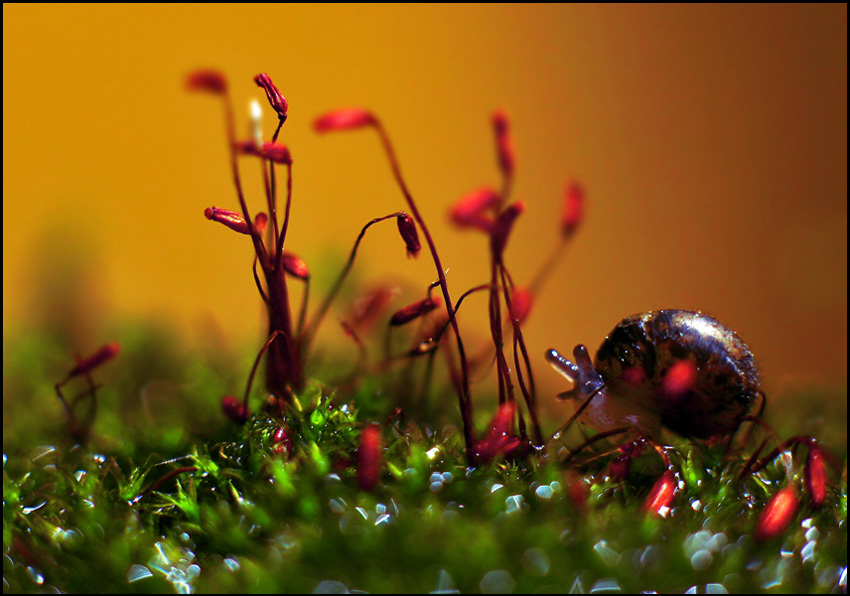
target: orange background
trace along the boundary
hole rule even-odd
[[[4,341],[46,316],[42,311],[61,295],[80,302],[92,325],[129,315],[165,322],[190,342],[200,342],[213,324],[228,341],[259,343],[262,333],[260,302],[250,274],[251,243],[202,218],[205,206],[237,208],[227,158],[220,102],[184,91],[184,76],[197,66],[218,68],[230,77],[240,131],[246,131],[248,98],[262,98],[266,136],[273,132],[272,114],[252,76],[267,71],[291,103],[282,138],[294,155],[294,207],[288,243],[325,281],[335,272],[316,271],[327,255],[344,256],[365,221],[405,207],[374,134],[365,132],[318,136],[311,129],[312,118],[335,107],[364,106],[381,116],[395,144],[404,174],[438,245],[454,296],[487,279],[486,243],[480,235],[452,229],[445,213],[454,200],[480,185],[499,183],[489,116],[499,106],[510,112],[519,168],[513,195],[527,204],[508,247],[508,263],[518,283],[527,282],[555,243],[563,183],[573,176],[584,184],[588,198],[586,222],[540,297],[525,330],[546,400],[564,386],[541,360],[545,347],[569,350],[578,341],[594,347],[624,315],[659,308],[703,309],[736,330],[755,352],[768,393],[781,397],[795,387],[840,387],[847,384],[847,55],[846,6],[281,6],[4,6],[3,299]],[[427,255],[409,262],[391,223],[366,236],[356,268],[362,281],[391,274],[419,289],[436,277]],[[470,300],[462,324],[472,343],[486,335],[486,302]],[[254,210],[262,206],[258,168],[245,161],[242,172]],[[111,339],[91,333],[83,352]],[[330,318],[324,342],[342,336]]]

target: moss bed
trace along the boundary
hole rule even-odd
[[[846,418],[834,419],[835,428],[822,427],[820,438],[840,467],[829,467],[826,504],[814,510],[801,490],[802,508],[775,539],[757,540],[754,535],[759,515],[773,495],[789,483],[802,487],[803,457],[784,454],[757,474],[737,478],[752,450],[725,450],[671,438],[670,454],[680,488],[666,517],[643,513],[642,505],[661,470],[659,458],[647,454],[634,460],[625,482],[606,479],[613,456],[600,457],[580,466],[563,465],[564,449],[550,443],[548,454],[497,460],[475,469],[467,469],[451,390],[426,412],[407,410],[408,418],[387,420],[399,400],[399,377],[363,378],[358,389],[343,394],[311,381],[285,421],[293,444],[289,452],[276,449],[273,436],[280,423],[256,407],[248,423],[240,427],[225,419],[218,401],[251,364],[223,366],[219,355],[163,348],[175,342],[149,330],[128,327],[117,332],[124,339],[121,356],[96,374],[100,382],[98,416],[88,443],[72,441],[53,387],[68,355],[53,337],[33,334],[4,346],[4,592],[341,592],[632,593],[643,591],[705,593],[764,592],[846,592]],[[379,482],[372,491],[359,488],[355,456],[364,427],[378,421],[383,448]],[[476,428],[485,428],[491,415],[480,401]],[[265,396],[257,389],[251,403],[258,407]]]

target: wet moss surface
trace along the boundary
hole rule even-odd
[[[344,394],[316,382],[309,383],[284,421],[261,410],[263,395],[258,389],[252,399],[254,415],[243,427],[229,422],[220,411],[219,398],[242,372],[217,365],[206,355],[163,350],[157,337],[139,330],[127,334],[121,357],[102,373],[98,415],[89,441],[73,442],[53,388],[61,353],[42,337],[17,342],[4,349],[4,592],[354,592],[625,592],[846,592],[846,504],[845,421],[823,431],[823,444],[837,459],[837,470],[827,465],[829,483],[824,506],[815,509],[804,491],[802,450],[782,455],[756,474],[738,478],[753,450],[716,447],[671,438],[668,453],[675,471],[676,494],[663,515],[646,513],[644,504],[663,468],[650,452],[635,459],[624,481],[610,479],[612,455],[603,455],[581,465],[564,464],[566,449],[556,442],[545,453],[502,457],[473,469],[467,468],[450,392],[443,399],[448,409],[387,419],[398,401],[398,377],[364,379],[359,388]],[[759,540],[754,536],[767,503],[785,486],[796,486],[801,506],[773,538]],[[357,453],[363,431],[372,421],[380,424],[381,460],[377,485],[367,492],[358,479]],[[492,411],[480,411],[477,428],[485,428]],[[280,428],[285,428],[292,447],[281,447]]]

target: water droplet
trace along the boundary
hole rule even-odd
[[[479,585],[483,594],[507,594],[513,592],[516,583],[508,571],[504,570],[491,570],[484,575]]]
[[[313,594],[348,594],[350,593],[347,587],[341,582],[330,580],[324,580],[318,584],[314,590]]]
[[[537,487],[535,493],[538,498],[543,500],[547,500],[551,499],[554,492],[550,485],[542,485]]]
[[[591,594],[620,593],[623,591],[614,579],[600,579],[594,583],[590,591]]]
[[[56,451],[55,447],[51,445],[40,445],[35,448],[32,460],[34,462],[49,454],[50,454]]]
[[[527,574],[535,576],[544,576],[548,574],[550,566],[550,560],[545,551],[539,548],[533,547],[526,550],[521,557],[521,563],[524,570]]]
[[[440,570],[436,589],[429,593],[434,594],[452,594],[461,593],[455,587],[455,585],[450,575],[444,570]]]
[[[128,583],[131,583],[145,579],[153,576],[153,573],[145,566],[137,564],[133,564],[127,574],[127,579]]]
[[[704,570],[709,568],[713,559],[711,553],[705,549],[700,549],[691,556],[691,565],[696,570]]]
[[[610,547],[608,543],[604,540],[601,540],[595,544],[593,548],[596,553],[605,564],[609,566],[615,566],[619,561],[621,555],[617,551]]]
[[[30,507],[23,507],[21,510],[24,515],[28,515],[33,512],[36,511],[42,507],[46,504],[46,501],[43,501],[37,505]]]
[[[490,494],[494,493],[503,488],[503,485],[499,483],[494,483],[490,489]]]
[[[805,537],[807,541],[815,541],[819,539],[820,533],[817,528],[813,526],[805,532]]]
[[[44,582],[44,577],[31,566],[26,568],[26,571],[31,580],[38,585],[42,585]]]
[[[803,547],[800,552],[803,562],[806,563],[813,562],[814,558],[814,550],[816,545],[816,541],[808,541]]]
[[[524,506],[526,506],[524,497],[520,494],[515,494],[517,495],[512,495],[506,498],[506,513],[511,514],[521,511]]]
[[[329,502],[329,507],[332,512],[339,514],[343,513],[345,511],[345,507],[344,503],[339,500],[332,498]]]
[[[376,526],[389,524],[391,520],[391,516],[388,514],[381,514],[376,520],[374,524]]]
[[[233,558],[225,558],[222,562],[223,564],[229,571],[234,572],[238,570],[240,566],[237,560]]]

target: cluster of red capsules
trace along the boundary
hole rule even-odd
[[[269,314],[269,336],[257,357],[242,400],[230,395],[221,400],[225,413],[236,422],[244,422],[249,418],[248,396],[261,356],[266,355],[266,387],[282,411],[292,394],[304,386],[304,363],[317,330],[352,267],[359,245],[370,225],[395,218],[409,257],[420,252],[419,229],[422,233],[434,263],[437,279],[428,289],[427,297],[397,311],[388,322],[392,328],[422,317],[444,304],[446,316],[408,355],[433,354],[447,329],[452,328],[460,362],[459,371],[446,348],[450,374],[457,388],[468,461],[474,463],[490,459],[492,450],[487,438],[476,441],[473,431],[468,362],[455,314],[466,295],[484,289],[489,289],[491,331],[496,349],[500,404],[514,403],[513,381],[503,348],[501,301],[504,295],[509,325],[513,332],[514,356],[519,383],[532,421],[534,446],[542,447],[543,439],[536,413],[530,362],[519,326],[530,310],[533,293],[558,254],[554,254],[536,280],[527,288],[516,287],[501,258],[515,220],[523,211],[522,202],[505,206],[513,179],[514,155],[506,115],[499,111],[493,117],[498,157],[504,183],[501,192],[485,189],[461,200],[451,209],[450,217],[458,226],[477,228],[490,236],[491,260],[491,283],[471,289],[453,304],[436,246],[405,182],[389,138],[379,119],[369,111],[355,108],[332,111],[316,119],[313,126],[318,133],[366,128],[376,131],[411,214],[398,212],[371,220],[361,230],[345,266],[310,320],[306,319],[310,275],[304,260],[285,248],[292,195],[292,157],[288,148],[277,140],[282,126],[288,116],[288,103],[267,74],[258,74],[253,81],[264,90],[280,122],[270,142],[256,138],[237,140],[226,78],[220,72],[204,70],[191,73],[187,79],[188,89],[208,92],[224,98],[231,165],[240,212],[214,207],[205,209],[205,217],[251,238],[254,250],[254,279]],[[237,161],[240,155],[261,160],[267,211],[251,216],[242,188]],[[567,191],[562,230],[565,242],[572,236],[581,218],[582,190],[572,184]],[[293,323],[286,276],[305,283],[304,295],[297,323]],[[278,213],[276,165],[287,167],[286,201],[282,217]],[[517,407],[500,410],[499,419],[508,411],[519,420],[520,435],[527,444],[524,420]],[[353,325],[343,324],[347,333],[362,347]],[[431,296],[431,291],[439,286],[442,297]],[[526,377],[519,371],[520,356],[525,367]],[[510,441],[498,451],[507,452]],[[258,264],[265,283],[257,272]]]
[[[441,301],[429,293],[439,286],[447,316],[409,355],[433,354],[449,326],[453,327],[460,363],[459,372],[447,353],[450,373],[458,391],[468,463],[480,464],[524,446],[544,447],[544,440],[537,416],[533,375],[521,328],[541,284],[581,223],[584,209],[584,194],[580,186],[570,182],[566,188],[561,223],[561,241],[528,286],[516,286],[502,256],[517,218],[525,211],[523,202],[508,203],[515,171],[515,156],[506,113],[497,110],[492,119],[502,183],[500,190],[485,186],[460,199],[449,211],[450,220],[459,227],[480,231],[490,239],[490,282],[469,290],[453,304],[437,249],[406,184],[387,133],[373,113],[359,108],[332,111],[313,122],[317,133],[368,128],[377,133],[411,213],[398,212],[371,220],[360,232],[345,267],[309,323],[305,323],[307,287],[296,327],[292,323],[285,274],[309,284],[309,273],[305,262],[284,248],[291,202],[292,158],[288,148],[276,141],[289,106],[267,74],[256,75],[255,82],[263,88],[280,121],[270,144],[254,139],[239,141],[235,137],[232,110],[224,77],[215,71],[198,71],[188,77],[188,88],[220,94],[225,99],[232,170],[242,213],[210,207],[205,216],[251,238],[255,249],[254,277],[269,314],[269,337],[257,357],[243,401],[229,395],[222,400],[225,411],[234,421],[243,422],[249,417],[248,400],[252,380],[263,353],[268,351],[266,386],[283,407],[289,395],[303,386],[303,364],[315,333],[352,266],[360,242],[369,226],[394,218],[409,255],[416,255],[420,249],[417,227],[422,230],[439,278],[429,287],[428,297],[398,310],[389,321],[394,327],[422,317],[438,308]],[[680,403],[702,403],[708,394],[708,406],[715,407],[713,394],[698,391],[700,383],[708,379],[709,368],[698,368],[689,355],[675,362],[654,378],[655,371],[631,366],[610,379],[599,378],[583,345],[576,348],[577,366],[550,350],[546,358],[580,388],[587,389],[572,421],[591,403],[599,411],[618,386],[637,393],[652,387],[651,399],[672,398]],[[498,378],[499,408],[487,432],[478,440],[474,436],[469,388],[469,364],[454,313],[472,292],[488,291],[488,310]],[[663,448],[648,434],[616,448],[620,454],[610,463],[612,477],[626,477],[630,460],[651,444],[663,459],[666,468],[645,499],[644,510],[653,514],[669,510],[678,492],[676,475]],[[824,452],[811,437],[793,437],[761,460],[757,459],[766,442],[753,455],[741,475],[757,472],[783,451],[805,444],[809,451],[804,471],[806,491],[814,508],[823,505],[826,491]],[[779,533],[794,519],[800,505],[799,492],[790,485],[773,496],[758,521],[757,536],[765,540]],[[269,214],[259,213],[252,220],[242,191],[237,164],[238,154],[261,159]],[[380,459],[380,433],[375,425],[365,428],[357,455],[358,481],[362,488],[370,491],[377,482]],[[697,343],[676,347],[695,353],[737,350],[737,345],[702,346],[705,320],[676,335]],[[722,426],[710,435],[733,436],[745,419],[748,407],[723,414],[732,422],[708,420]],[[282,224],[278,222],[276,164],[287,167],[287,197]],[[655,311],[623,319],[662,319],[670,313],[695,319],[703,315],[686,311]],[[514,395],[514,373],[531,423],[531,438]],[[275,436],[276,451],[290,451],[292,442],[283,428]],[[506,330],[511,332],[513,367],[509,365],[504,347]],[[621,427],[601,431],[589,443],[624,432]],[[673,428],[682,435],[703,438],[703,430]],[[386,301],[386,294],[376,293],[369,309]],[[353,326],[344,324],[346,330],[362,348]],[[265,278],[265,290],[255,269],[258,262]],[[582,491],[570,489],[580,501]],[[641,341],[655,342],[652,337],[640,337]],[[502,300],[508,315],[502,318]],[[668,352],[670,345],[658,342]]]

